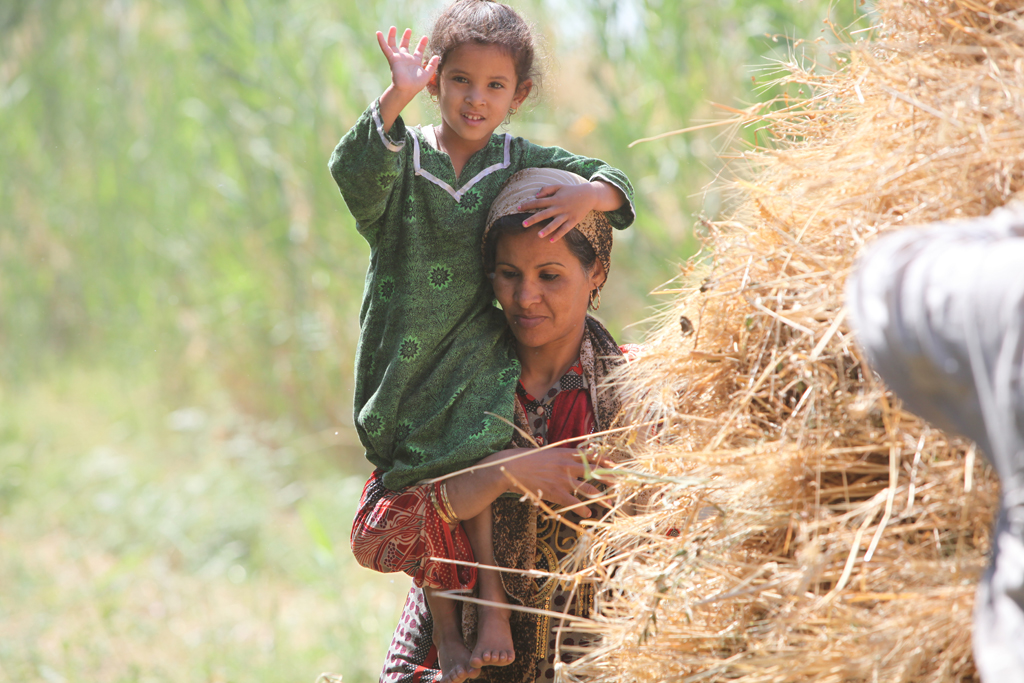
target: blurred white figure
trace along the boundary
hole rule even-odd
[[[970,221],[940,223],[887,235],[865,248],[846,284],[846,301],[853,329],[873,368],[909,409],[941,428],[973,439],[993,465],[1001,480],[1001,497],[990,564],[977,591],[974,619],[973,648],[978,669],[985,683],[1024,683],[1024,206],[1016,205]]]

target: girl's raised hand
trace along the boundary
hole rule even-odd
[[[400,43],[396,44],[397,29],[393,25],[389,30],[386,38],[379,30],[376,35],[381,49],[389,63],[392,75],[392,84],[396,90],[414,95],[423,89],[436,74],[439,57],[434,55],[425,66],[423,60],[428,40],[426,36],[421,37],[415,51],[410,52],[411,29],[407,28],[404,32]]]

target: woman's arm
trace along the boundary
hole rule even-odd
[[[562,506],[576,505],[581,501],[574,495],[579,492],[586,496],[597,496],[601,493],[592,485],[581,481],[587,475],[582,453],[578,449],[551,448],[547,449],[507,449],[482,459],[478,465],[490,465],[448,478],[446,485],[449,501],[459,519],[468,519],[480,513],[505,492],[521,492],[507,473],[531,492],[536,492],[541,499]],[[576,510],[583,517],[591,516],[588,508],[582,506]]]
[[[377,471],[367,480],[353,523],[350,542],[355,557],[362,566],[381,572],[406,572],[420,583],[448,589],[461,587],[465,582],[453,572],[453,565],[443,564],[427,568],[422,560],[426,557],[440,556],[471,561],[472,551],[461,525],[446,525],[438,514],[434,500],[434,484],[421,484],[398,491],[388,490],[381,481],[381,472]],[[581,453],[573,449],[508,449],[489,456],[478,463],[491,466],[459,474],[445,481],[449,503],[459,519],[468,519],[480,513],[505,491],[519,491],[501,468],[543,499],[562,506],[575,505],[580,502],[574,495],[577,491],[587,496],[599,495],[598,489],[580,480],[586,475]],[[581,516],[590,517],[590,510],[583,505],[576,510]],[[446,538],[442,529],[450,530]]]

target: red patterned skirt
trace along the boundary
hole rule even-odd
[[[382,471],[377,469],[365,484],[351,532],[350,544],[356,559],[362,566],[384,573],[403,572],[412,576],[416,585],[445,590],[471,589],[476,583],[476,568],[431,561],[437,557],[473,563],[474,557],[467,535],[460,523],[453,528],[442,520],[431,500],[431,491],[436,484],[415,485],[399,491],[388,490],[381,481]]]

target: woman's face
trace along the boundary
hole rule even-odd
[[[552,243],[537,236],[535,229],[514,233],[504,233],[498,239],[496,247],[495,271],[492,283],[495,295],[502,307],[507,321],[520,347],[537,349],[553,344],[579,344],[591,292],[605,280],[603,265],[598,261],[588,274],[563,239]]]

